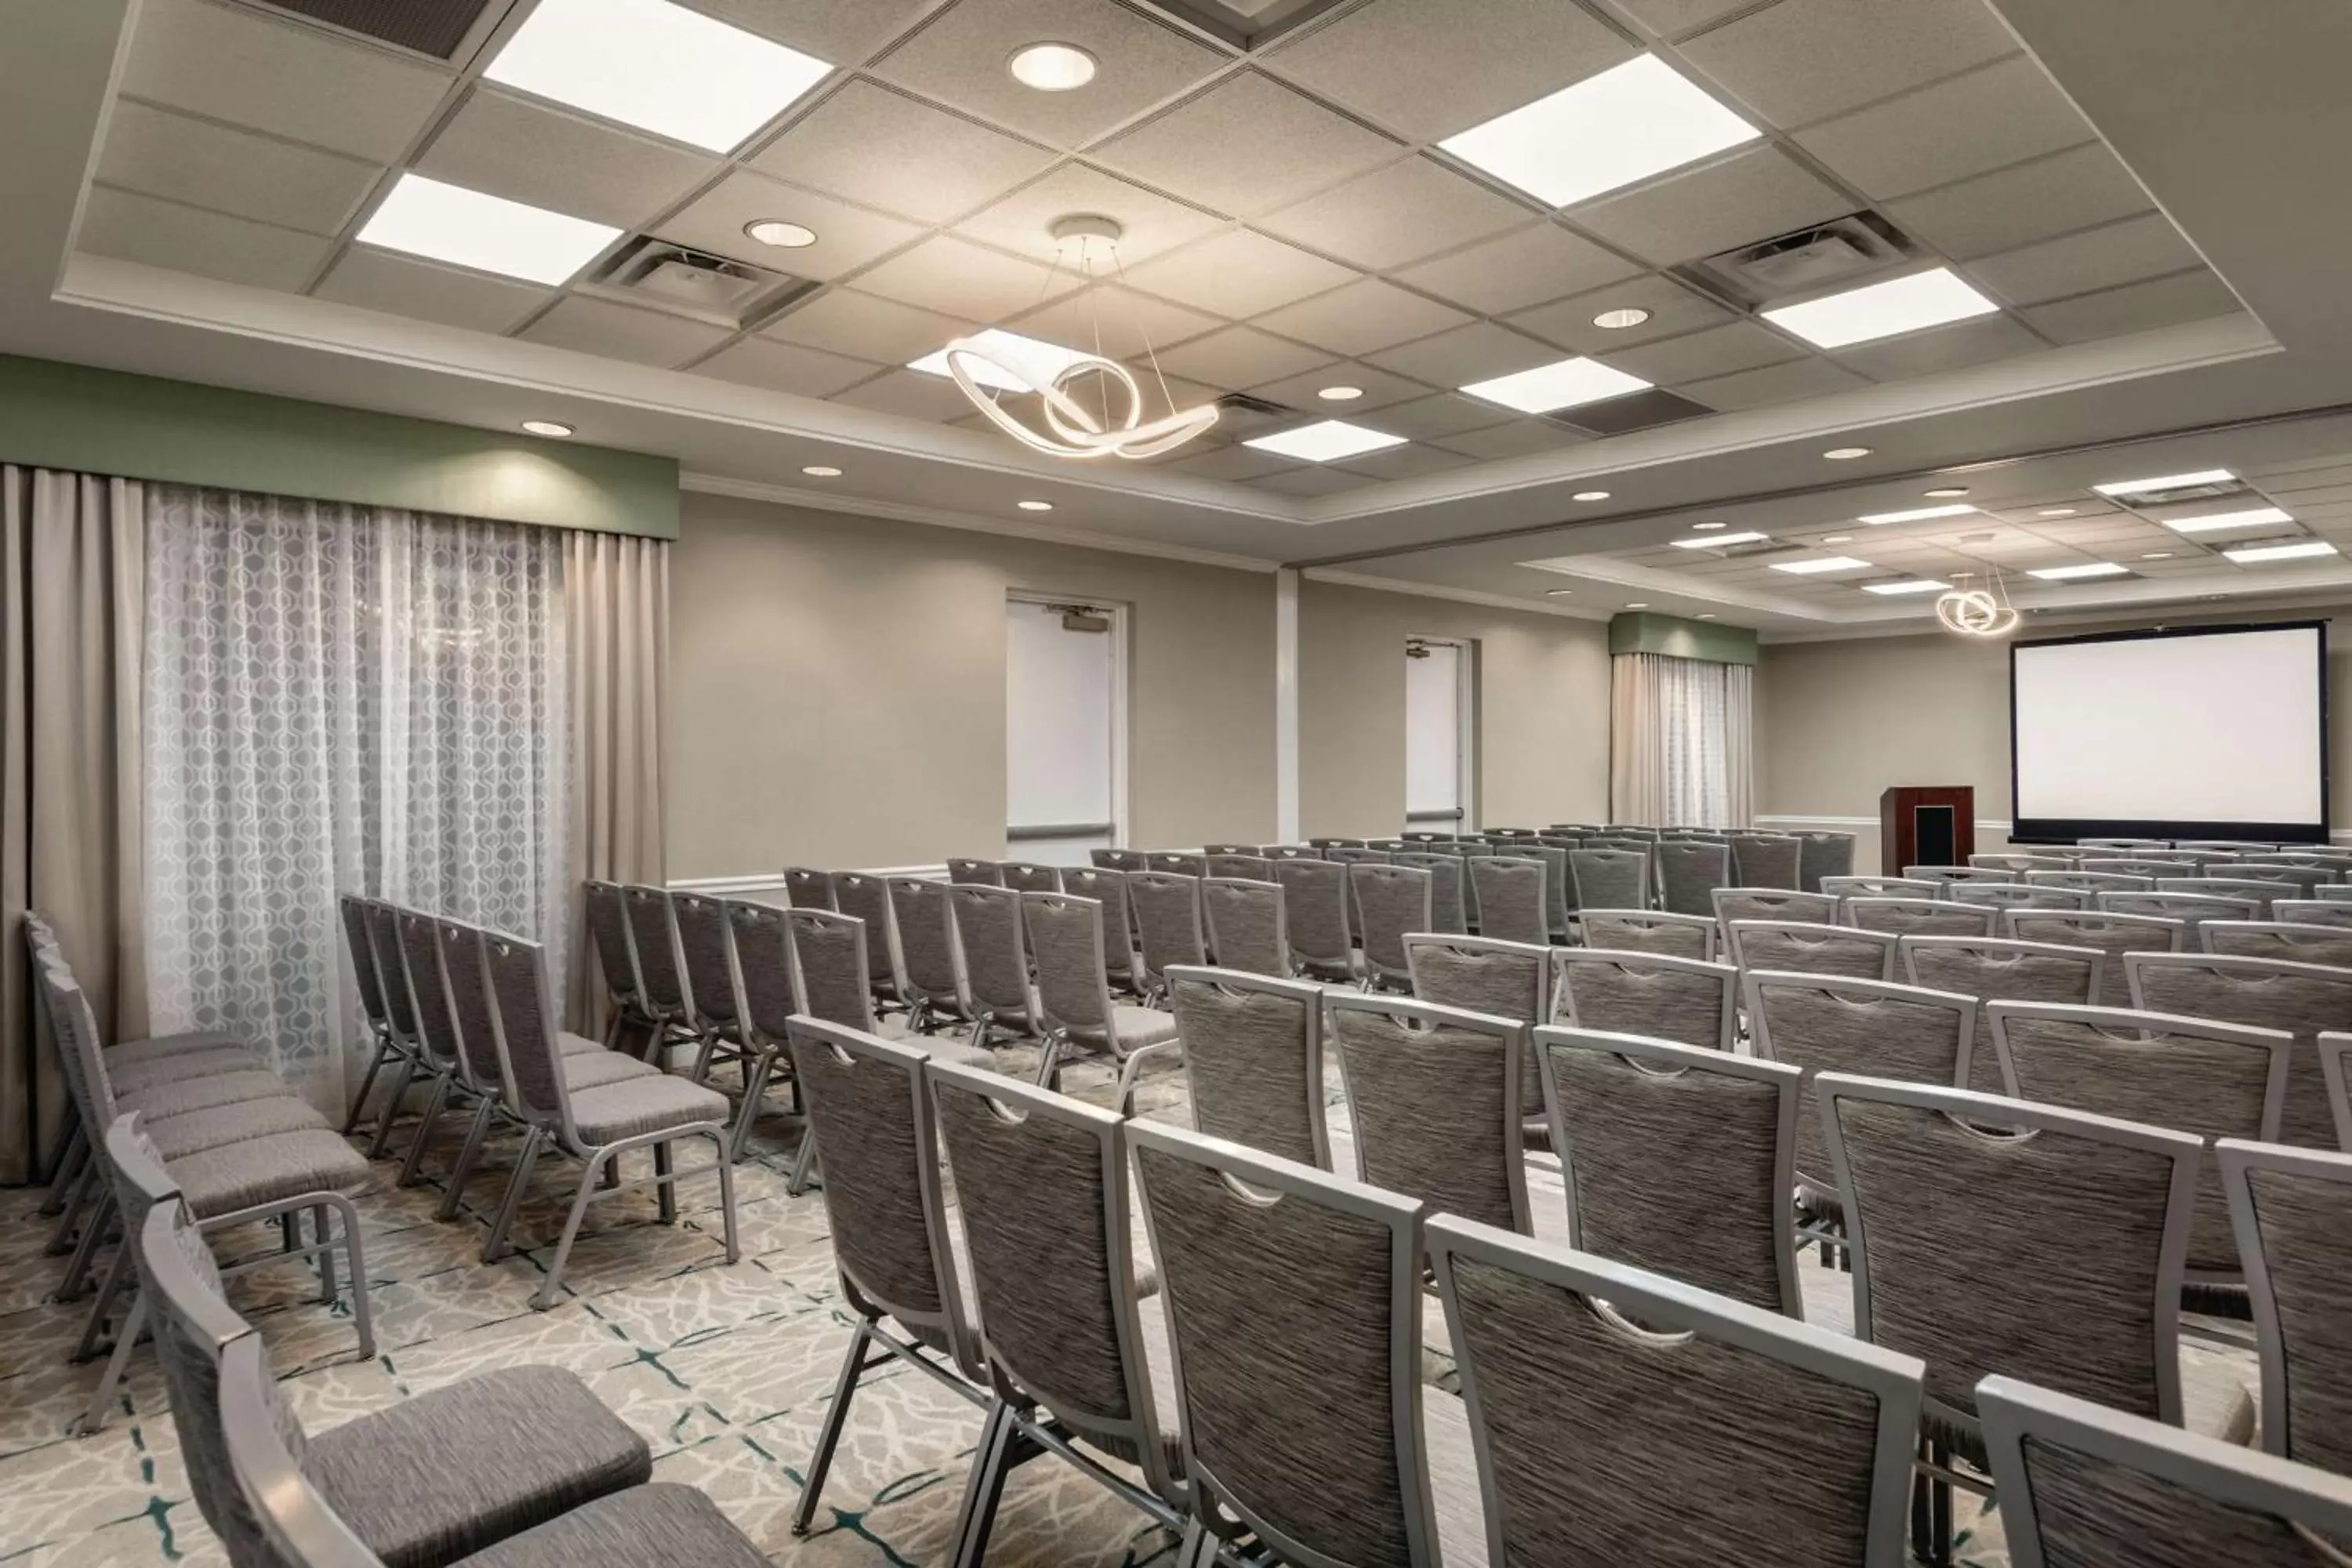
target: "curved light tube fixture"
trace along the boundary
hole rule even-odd
[[[1216,423],[1220,412],[1213,404],[1174,413],[1147,424],[1140,420],[1145,399],[1131,373],[1116,362],[1093,354],[1078,354],[1046,382],[1039,383],[1027,367],[991,355],[971,338],[957,338],[943,349],[949,373],[971,402],[996,426],[1033,448],[1051,456],[1085,459],[1112,455],[1135,460],[1158,456],[1197,437]],[[983,389],[970,368],[974,362],[990,367],[999,377],[1034,392],[1042,398],[1045,432],[1038,431],[1006,411],[997,398]],[[1066,389],[1078,375],[1099,374],[1117,384],[1126,395],[1123,413],[1115,419],[1098,417],[1070,396]]]
[[[2017,610],[1999,601],[1988,590],[1958,587],[1940,595],[1934,605],[1938,620],[1947,629],[1961,635],[1988,637],[2003,636],[2016,628],[2021,619]]]

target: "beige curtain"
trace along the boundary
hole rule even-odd
[[[0,1184],[38,1180],[57,1153],[68,1100],[51,1043],[35,1037],[29,973],[18,923],[26,910],[38,910],[52,921],[110,1039],[142,1036],[148,1029],[142,908],[140,766],[144,491],[137,481],[0,466]]]
[[[1724,751],[1727,780],[1727,826],[1746,827],[1753,825],[1754,804],[1754,731],[1753,710],[1754,668],[1747,665],[1722,666],[1726,673],[1727,691]]]
[[[1744,826],[1751,822],[1753,799],[1752,678],[1751,667],[1634,652],[1613,658],[1611,742],[1612,820],[1657,826]]]
[[[573,952],[569,1013],[589,1033],[601,1031],[604,992],[583,926],[576,888],[584,878],[658,884],[666,880],[663,804],[663,723],[669,650],[667,543],[636,537],[575,531],[568,534],[565,573],[572,723],[572,859]]]
[[[1667,811],[1664,765],[1663,661],[1653,656],[1629,653],[1612,659],[1611,781],[1609,817],[1612,822],[1663,825]]]

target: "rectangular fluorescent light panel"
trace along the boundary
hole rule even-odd
[[[2092,563],[2034,570],[2028,574],[2034,578],[2051,581],[2065,581],[2127,574],[2130,569],[2116,563]]]
[[[1673,541],[1675,547],[1685,549],[1708,549],[1766,541],[1769,536],[1762,532],[1747,531],[1723,534],[1707,534]]]
[[[356,237],[360,242],[488,272],[553,286],[567,282],[622,233],[620,229],[405,173]]]
[[[2312,540],[2274,545],[2246,547],[2224,552],[2225,557],[2233,563],[2245,564],[2338,554],[2337,546],[2326,541]]]
[[[1567,206],[1756,139],[1762,133],[1656,57],[1645,54],[1444,140],[1440,148],[1554,206]]]
[[[969,335],[964,340],[979,353],[964,363],[973,382],[994,390],[1024,395],[1050,383],[1081,355],[1079,351],[992,327]],[[945,347],[909,363],[907,368],[942,377],[952,377]]]
[[[2209,485],[2233,482],[2236,477],[2231,470],[2218,468],[2180,474],[2095,485],[2093,489],[2099,494],[2112,497],[2188,489]]]
[[[1771,563],[1774,570],[1799,574],[1811,574],[1867,567],[1871,563],[1848,556],[1834,556],[1811,560]]]
[[[716,153],[729,153],[830,74],[831,64],[666,0],[543,0],[485,69],[485,78],[615,121]]]
[[[2248,526],[2286,523],[2294,521],[2287,511],[2275,506],[2189,516],[2163,520],[2166,527],[2178,533],[2189,534],[2215,531]]]
[[[1979,509],[1968,503],[1954,503],[1889,512],[1864,515],[1856,521],[1868,525],[1884,525],[1932,520],[1976,513]]]
[[[1942,580],[1919,579],[1887,583],[1861,584],[1863,591],[1877,595],[1896,595],[1944,591],[1949,589],[1949,584]]]
[[[1343,421],[1326,420],[1282,432],[1246,440],[1244,445],[1280,456],[1318,462],[1332,461],[1403,444],[1406,438],[1372,430]]]
[[[1999,307],[1948,268],[1937,268],[1792,305],[1762,310],[1762,317],[1822,348],[1833,349],[1991,313]]]
[[[1654,384],[1587,358],[1577,357],[1467,385],[1458,390],[1486,401],[1530,414],[1547,413],[1648,389]]]

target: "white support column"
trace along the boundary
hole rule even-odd
[[[1276,648],[1277,842],[1298,843],[1301,836],[1299,781],[1298,571],[1284,567],[1276,574]]]

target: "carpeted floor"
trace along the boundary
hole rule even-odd
[[[543,1314],[530,1309],[575,1168],[542,1160],[518,1227],[519,1254],[493,1267],[478,1263],[483,1210],[497,1203],[513,1143],[494,1147],[469,1189],[466,1221],[436,1224],[437,1184],[394,1190],[391,1163],[378,1163],[383,1185],[361,1202],[380,1354],[355,1361],[348,1295],[331,1307],[316,1301],[315,1278],[297,1268],[268,1268],[231,1282],[236,1302],[260,1329],[301,1420],[315,1431],[485,1368],[542,1362],[572,1369],[652,1444],[657,1479],[699,1486],[781,1565],[941,1563],[981,1420],[973,1408],[904,1368],[881,1373],[857,1396],[813,1534],[796,1541],[788,1525],[846,1340],[822,1196],[786,1197],[783,1182],[798,1124],[767,1118],[754,1160],[738,1169],[742,1260],[722,1263],[713,1179],[685,1185],[677,1226],[660,1227],[649,1193],[599,1202],[567,1266],[562,1303]],[[89,1438],[68,1434],[95,1385],[99,1365],[66,1365],[83,1310],[50,1301],[63,1262],[44,1256],[38,1192],[0,1191],[0,1563],[15,1568],[226,1563],[192,1500],[152,1352],[142,1349],[110,1424]],[[994,1534],[990,1561],[1016,1568],[1112,1568],[1172,1559],[1171,1538],[1068,1466],[1043,1459],[1016,1471]],[[1186,1121],[1179,1077],[1146,1079],[1142,1113]],[[1963,1557],[1990,1568],[2006,1564],[1990,1518],[1962,1534]],[[1090,1063],[1066,1074],[1068,1090],[1107,1104],[1110,1074]],[[1565,1215],[1557,1172],[1538,1169],[1530,1184],[1540,1214]],[[429,1173],[446,1172],[463,1128],[446,1125],[426,1162]],[[1806,1256],[1808,1299],[1840,1288]],[[269,1246],[259,1233],[218,1244],[226,1257]],[[1349,1169],[1343,1105],[1333,1104],[1339,1165]],[[1002,1052],[1008,1072],[1034,1066],[1033,1052]]]

